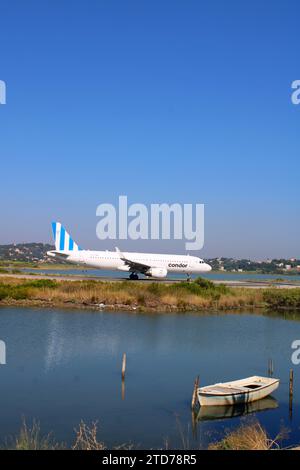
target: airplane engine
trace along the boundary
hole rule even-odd
[[[164,278],[166,277],[168,272],[166,268],[160,268],[152,267],[154,268],[150,268],[147,272],[146,275],[150,277],[160,278]]]

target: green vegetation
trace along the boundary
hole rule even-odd
[[[57,281],[49,279],[39,279],[37,280],[29,281],[24,284],[24,287],[29,288],[38,288],[36,289],[44,288],[48,288],[52,289],[57,287],[58,285]]]
[[[43,279],[39,280],[31,281],[20,283],[12,283],[0,282],[0,301],[6,299],[20,300],[29,299],[33,294],[31,289],[40,289],[45,288],[52,289],[57,286],[56,281],[50,280],[46,280]]]
[[[286,308],[291,309],[300,309],[300,289],[269,289],[263,292],[263,298],[269,308],[273,308],[274,310]]]
[[[28,298],[28,290],[24,287],[22,285],[18,286],[15,286],[5,285],[1,283],[0,286],[0,301],[1,301],[8,298],[10,299],[19,300],[23,300]]]
[[[180,311],[225,310],[247,308],[261,308],[293,310],[300,309],[300,289],[279,289],[273,288],[263,289],[231,288],[221,284],[215,284],[211,281],[199,278],[191,282],[168,283],[164,282],[138,282],[130,281],[110,282],[93,280],[73,281],[45,279],[28,280],[10,277],[2,277],[0,283],[0,303],[5,304],[20,303],[24,302],[29,305],[64,306],[103,308],[114,310],[123,309],[145,311]]]
[[[216,258],[208,259],[207,261],[212,267],[214,271],[224,270],[230,272],[237,272],[240,270],[245,273],[276,274],[283,274],[287,275],[292,274],[300,274],[299,265],[300,267],[300,260],[295,259],[291,260],[283,259],[274,259],[260,262],[247,259],[241,259],[227,258],[221,257],[223,258]],[[286,270],[286,265],[290,266],[290,270]]]

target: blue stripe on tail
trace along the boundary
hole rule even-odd
[[[52,228],[54,241],[56,242],[56,222],[52,222]]]
[[[60,251],[63,251],[64,250],[65,240],[65,231],[64,227],[61,227],[60,236]]]

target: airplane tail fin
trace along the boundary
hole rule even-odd
[[[70,236],[63,226],[58,222],[52,222],[52,228],[55,245],[55,249],[58,251],[78,251],[82,249],[74,242],[74,241]]]

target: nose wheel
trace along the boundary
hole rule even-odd
[[[130,280],[138,280],[139,278],[137,274],[135,273],[131,273],[129,277]]]
[[[191,280],[191,275],[189,274],[187,274],[187,282],[190,282]]]

